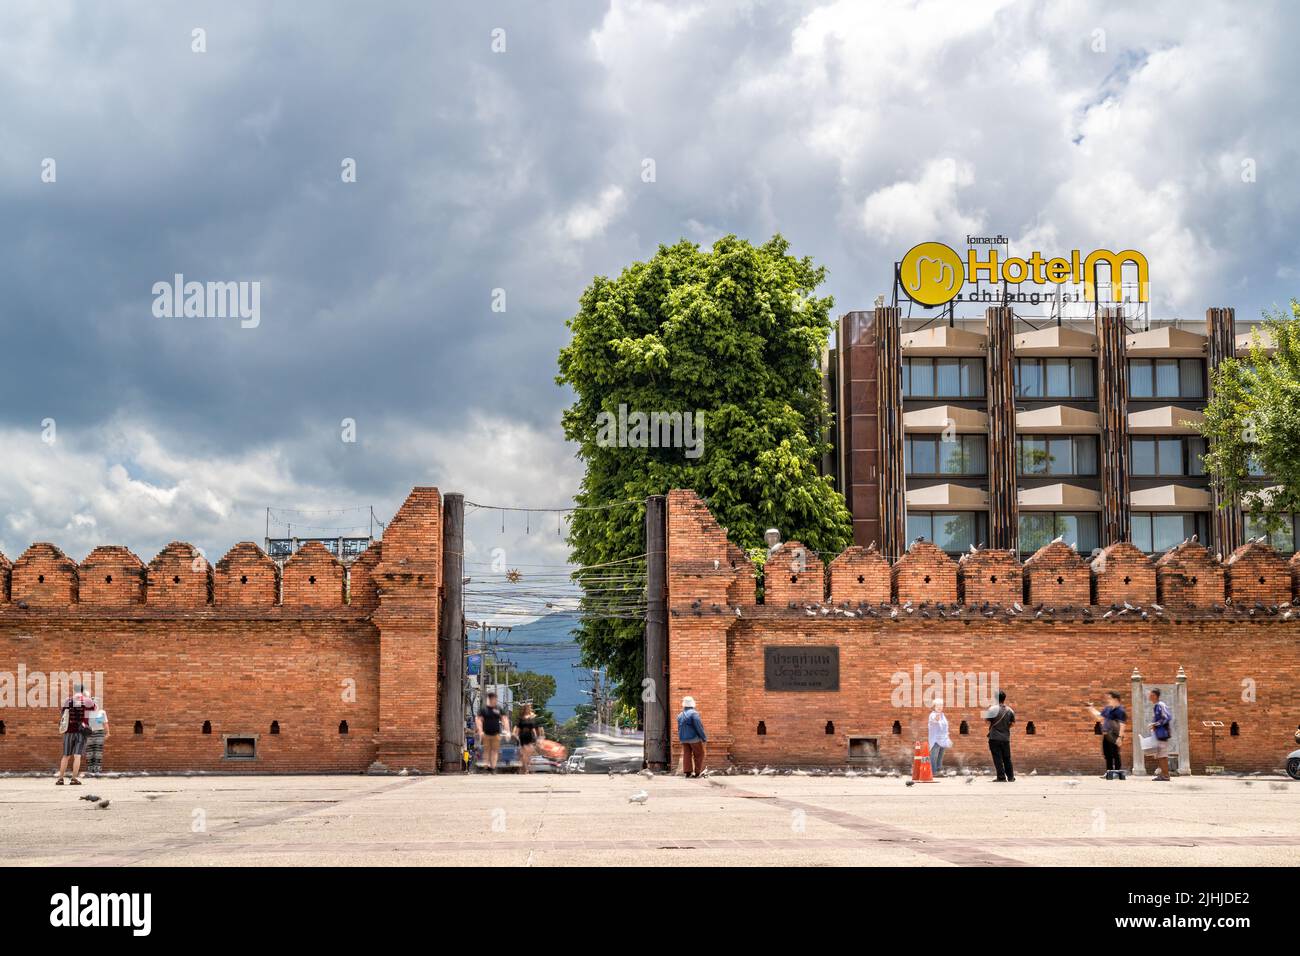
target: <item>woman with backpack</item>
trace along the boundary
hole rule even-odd
[[[70,785],[81,785],[79,778],[82,758],[90,731],[90,723],[89,716],[97,710],[96,702],[84,693],[83,685],[77,683],[73,689],[73,693],[63,704],[60,721],[60,727],[63,745],[56,785],[64,785],[64,778],[70,757],[73,763]]]

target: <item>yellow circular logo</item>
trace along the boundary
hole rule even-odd
[[[900,263],[900,281],[906,293],[913,301],[926,306],[936,306],[946,303],[956,296],[964,284],[964,263],[958,253],[945,244],[937,242],[924,242],[915,246],[906,253]]]

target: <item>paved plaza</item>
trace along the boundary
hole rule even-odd
[[[0,861],[5,865],[584,865],[1010,865],[1295,865],[1300,862],[1300,785],[1279,777],[1183,778],[1164,785],[1137,778],[1121,783],[1086,777],[1024,776],[1012,785],[993,784],[989,777],[953,778],[908,787],[902,778],[732,775],[695,780],[664,776],[542,775],[525,776],[135,776],[86,780],[84,787],[55,787],[50,778],[0,777]],[[78,797],[92,794],[110,802],[106,808]]]

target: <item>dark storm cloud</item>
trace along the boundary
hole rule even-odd
[[[922,238],[960,242],[969,229],[1005,233],[1024,249],[1132,245],[1149,253],[1158,312],[1196,319],[1208,305],[1234,304],[1243,318],[1297,293],[1300,271],[1292,226],[1300,210],[1294,106],[1296,12],[1284,5],[1178,4],[1176,14],[1107,3],[825,3],[236,2],[77,4],[45,1],[0,8],[0,284],[0,550],[51,537],[76,549],[115,539],[146,550],[184,533],[215,550],[262,531],[262,505],[374,504],[388,514],[414,482],[433,482],[489,502],[564,504],[579,474],[558,425],[566,394],[554,385],[555,355],[584,285],[684,236],[705,244],[730,231],[759,242],[778,230],[828,269],[838,311],[861,307],[889,286],[891,262]],[[194,281],[260,281],[261,325],[243,330],[236,319],[154,318],[152,285],[179,272]],[[543,540],[523,529],[503,536],[511,549],[552,559],[564,551],[554,530]],[[494,546],[487,523],[470,533],[480,551]],[[43,158],[57,160],[58,183],[40,182]],[[340,442],[342,419],[356,419],[358,443]],[[344,157],[357,160],[358,182],[339,181]],[[58,422],[58,443],[39,441],[45,418]],[[193,28],[206,30],[207,53],[191,52]],[[505,289],[507,312],[490,310],[496,288]],[[505,30],[505,53],[492,52],[495,28]],[[644,160],[655,161],[655,181],[642,181]]]

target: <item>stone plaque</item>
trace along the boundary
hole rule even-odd
[[[764,650],[765,676],[765,689],[769,691],[810,691],[833,692],[839,690],[839,648],[834,646],[824,647],[800,646],[766,646]]]

